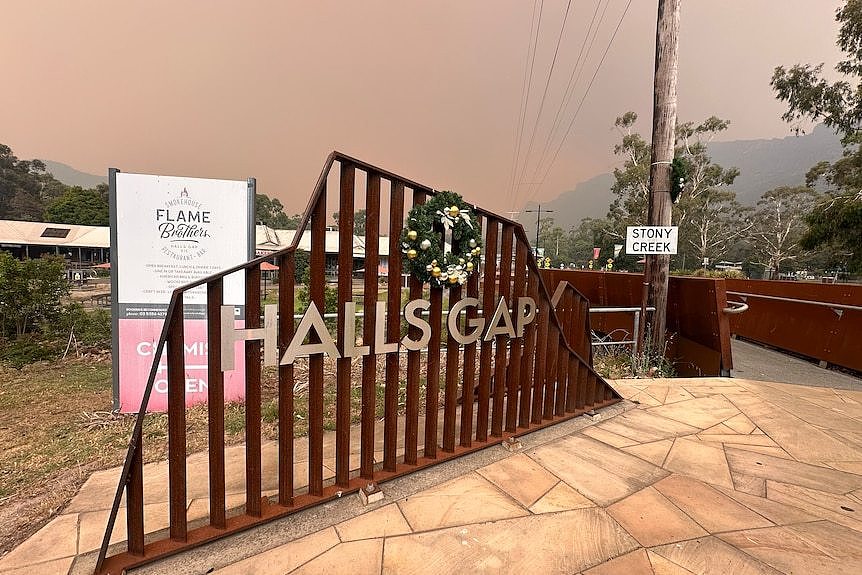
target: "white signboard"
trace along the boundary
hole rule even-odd
[[[235,181],[112,172],[111,184],[112,272],[113,289],[115,406],[124,412],[138,411],[170,299],[174,289],[245,262],[252,257],[253,205],[253,181]],[[185,318],[186,399],[189,405],[207,400],[207,374],[206,287],[186,292],[183,299]],[[242,274],[233,274],[224,280],[224,304],[236,306],[238,328],[241,324],[244,301],[244,280]],[[244,373],[244,354],[239,355],[236,371],[225,374],[225,400],[236,400],[242,397]],[[166,358],[163,354],[148,408],[153,411],[166,409]]]
[[[626,237],[626,254],[631,255],[671,255],[677,253],[678,235],[678,226],[628,226]]]

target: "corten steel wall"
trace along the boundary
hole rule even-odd
[[[727,375],[732,368],[729,319],[724,310],[727,306],[724,279],[671,276],[669,281],[667,329],[674,334],[668,343],[667,357],[672,360],[678,373],[687,376]],[[591,307],[637,307],[641,305],[643,274],[635,273],[542,269],[541,273],[552,290],[561,281],[567,281],[588,299]],[[592,314],[590,321],[593,329],[608,334],[618,330],[631,334],[633,329],[632,316],[627,314]],[[621,335],[615,339],[623,339]]]
[[[731,317],[730,324],[732,333],[750,340],[857,371],[862,371],[862,343],[862,284],[822,284],[801,282],[751,280],[727,280],[726,284],[730,299],[746,302],[750,309],[744,313]]]
[[[236,272],[245,275],[247,330],[261,327],[260,264],[274,257],[280,269],[278,314],[266,314],[265,323],[278,325],[277,355],[282,358],[294,334],[294,278],[296,245],[304,230],[311,228],[310,297],[319,310],[325,309],[325,242],[328,182],[339,202],[339,270],[352,270],[353,215],[356,195],[363,194],[367,211],[363,341],[368,346],[382,330],[386,342],[398,341],[405,327],[401,318],[401,230],[408,210],[436,193],[433,189],[336,152],[328,158],[291,247],[175,290],[171,300],[142,403],[144,408],[153,386],[162,352],[167,354],[168,406],[168,499],[170,503],[170,533],[145,535],[143,457],[143,408],[136,421],[96,568],[98,573],[114,573],[243,530],[376,483],[426,467],[619,401],[617,393],[591,368],[588,329],[588,302],[571,289],[563,289],[554,301],[540,275],[521,225],[478,208],[472,211],[484,237],[483,277],[495,279],[480,282],[478,272],[465,285],[447,291],[450,306],[463,297],[477,298],[484,318],[491,318],[502,296],[512,305],[520,297],[532,297],[539,313],[520,339],[503,336],[462,346],[444,330],[443,290],[429,290],[412,277],[409,282],[409,299],[430,299],[431,338],[427,351],[408,351],[403,362],[399,353],[365,355],[359,363],[348,357],[335,360],[335,383],[325,380],[326,359],[318,353],[307,359],[308,370],[295,369],[293,364],[279,366],[277,390],[278,436],[277,495],[262,497],[261,341],[246,341],[245,470],[245,507],[230,514],[226,510],[225,430],[221,362],[222,325],[220,316],[224,277]],[[184,291],[206,285],[208,297],[209,441],[208,459],[209,485],[205,496],[196,485],[190,493],[186,481],[186,441],[182,312]],[[390,230],[386,317],[376,318],[378,239],[382,229]],[[338,348],[344,351],[350,320],[343,304],[353,301],[351,274],[338,276]],[[295,386],[308,386],[308,438],[294,437]],[[124,491],[128,540],[123,550],[105,558]],[[295,490],[294,441],[307,442],[307,478],[307,489]],[[191,496],[209,499],[210,511],[205,525],[189,525],[187,509]],[[335,412],[335,455],[324,459],[324,420],[327,407]],[[377,384],[383,382],[382,462],[376,462]],[[356,384],[361,388],[359,441],[351,432],[351,391]],[[470,305],[466,318],[476,318],[480,310]],[[325,465],[335,468],[334,478],[325,479]],[[410,340],[419,340],[418,327],[409,328]],[[351,465],[351,455],[359,451],[358,465]],[[420,414],[421,396],[425,396],[425,410]],[[445,333],[447,347],[440,348]]]

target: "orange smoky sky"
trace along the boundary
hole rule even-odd
[[[3,87],[0,91],[0,139],[20,157],[56,160],[86,172],[104,174],[110,166],[126,171],[235,179],[256,176],[259,191],[281,200],[289,213],[302,211],[328,151],[336,149],[434,187],[455,190],[468,200],[499,211],[518,210],[529,200],[548,200],[620,162],[613,155],[614,119],[629,109],[638,112],[641,133],[650,133],[657,0],[596,0],[280,1],[184,1],[0,0],[0,52],[3,64]],[[837,0],[683,0],[680,43],[679,118],[698,121],[714,114],[733,122],[722,139],[781,137],[790,134],[768,84],[775,65],[825,62],[830,70],[841,56],[835,45]],[[513,169],[531,29],[541,4],[541,21],[521,144],[522,165]],[[569,107],[561,107],[567,82],[577,78]],[[553,74],[548,78],[558,37],[560,43]],[[612,44],[608,41],[629,4]],[[559,32],[568,5],[569,12],[562,37]],[[550,133],[555,115],[560,127]]]

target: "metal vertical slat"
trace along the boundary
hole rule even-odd
[[[496,339],[496,345],[494,365],[494,395],[491,430],[492,436],[498,437],[502,435],[504,410],[504,396],[509,387],[507,376],[507,344],[510,338],[504,335],[498,335]],[[511,275],[513,234],[514,230],[512,224],[503,224],[501,235],[499,274],[499,283],[498,294],[500,298],[505,298],[507,305],[511,305]],[[510,398],[514,399],[513,393]],[[513,405],[517,404],[515,399]]]
[[[183,303],[180,298],[175,307],[172,315],[168,320],[170,325],[167,343],[168,415],[168,455],[169,477],[170,538],[175,541],[185,542],[187,536],[186,479],[186,434],[185,411],[185,381],[183,315]]]
[[[589,370],[582,368],[581,371],[585,385],[585,405],[591,405],[595,404],[595,398],[596,382],[595,377]],[[588,321],[589,316],[588,303],[585,301],[581,301],[579,307],[581,314],[585,321]],[[589,357],[583,359],[591,361],[591,355]],[[590,355],[591,353],[591,344],[590,347]]]
[[[143,476],[142,435],[137,437],[129,478],[126,489],[127,511],[127,548],[130,554],[144,555],[144,519]]]
[[[523,336],[517,337],[510,342],[510,356],[507,373],[508,389],[506,431],[514,434],[517,428],[519,417],[519,407],[523,410],[524,398],[521,394],[522,387],[521,369],[524,341],[526,337],[526,332]],[[516,240],[514,247],[515,253],[513,275],[513,289],[510,303],[517,312],[517,306],[518,298],[526,296],[525,258],[526,260],[525,248]],[[516,323],[520,318],[515,316]]]
[[[603,403],[605,398],[605,385],[595,375],[591,374],[591,378],[593,382],[594,390],[593,400],[596,405]]]
[[[455,448],[455,434],[456,420],[460,346],[452,333],[447,330],[446,370],[445,383],[443,441],[443,452],[453,452]],[[458,286],[449,289],[449,310],[461,299],[462,286]],[[453,246],[453,251],[457,250],[456,246]]]
[[[256,517],[261,517],[261,364],[260,353],[261,345],[259,340],[247,340],[245,344],[245,360],[246,366],[245,401],[246,455],[246,514]],[[248,329],[260,328],[260,267],[257,265],[245,271],[245,289],[246,303],[245,324]]]
[[[566,393],[568,369],[568,351],[564,345],[565,339],[561,334],[559,341],[557,352],[556,369],[556,393],[554,414],[558,416],[563,416],[565,412]]]
[[[404,183],[395,179],[391,184],[390,215],[389,268],[387,299],[386,337],[388,342],[396,342],[400,336],[400,314],[402,259],[400,247],[400,234],[403,223],[404,199]],[[399,357],[397,353],[388,353],[385,362],[384,415],[384,470],[393,472],[396,468],[397,448],[397,433],[399,378]]]
[[[280,505],[289,506],[293,504],[293,496],[294,472],[293,467],[294,451],[294,368],[293,363],[278,366],[278,451],[279,455],[278,468],[278,501]],[[295,258],[294,251],[279,257],[278,348],[279,352],[278,357],[282,357],[294,335],[294,312]]]
[[[419,402],[419,385],[421,365],[421,353],[418,349],[407,352],[407,375],[405,409],[405,448],[404,463],[411,465],[416,465],[418,452]],[[421,299],[423,293],[423,285],[419,279],[411,276],[409,280],[409,300]],[[413,195],[413,206],[424,204],[426,200],[426,195],[424,191],[414,190]],[[408,330],[409,337],[415,341],[420,335],[420,329],[412,325]]]
[[[565,411],[569,413],[575,411],[576,407],[578,358],[573,354],[568,353],[567,358],[566,392],[565,407]],[[567,304],[570,311],[570,322],[572,326],[571,332],[574,336],[578,333],[577,308],[579,298],[573,290],[569,290]],[[570,341],[570,347],[578,352],[579,347],[575,347]]]
[[[524,350],[521,363],[521,386],[519,418],[519,427],[528,428],[531,422],[531,413],[533,402],[533,383],[532,378],[539,318],[537,312],[537,316],[531,324],[527,326],[525,333]],[[538,290],[537,286],[538,276],[528,268],[526,275],[527,284],[526,289],[528,294],[536,303],[538,313]]]
[[[543,415],[544,383],[545,378],[548,331],[548,303],[543,299],[537,299],[537,315],[536,322],[537,326],[536,333],[535,362],[533,372],[533,400],[531,421],[535,424],[541,423]],[[538,277],[536,283],[536,292],[538,296]]]
[[[545,360],[544,382],[545,392],[544,398],[543,419],[552,419],[554,412],[554,404],[556,396],[556,383],[557,357],[560,345],[560,335],[559,330],[550,319],[551,308],[549,304],[547,307],[548,315],[548,323],[547,321],[548,333],[545,349],[547,350],[547,356]]]
[[[573,308],[575,309],[577,314],[575,324],[577,335],[578,347],[574,347],[585,361],[592,361],[592,349],[589,308],[589,301],[578,295],[573,304]]]
[[[431,337],[428,349],[426,385],[426,397],[424,453],[425,457],[432,458],[437,458],[438,415],[439,403],[439,390],[441,355],[442,317],[442,289],[433,287],[430,291],[430,301],[429,320],[431,327]]]
[[[224,375],[221,369],[221,343],[222,339],[220,310],[223,300],[223,279],[217,279],[207,284],[207,327],[208,349],[208,432],[210,525],[219,529],[224,529],[226,525],[225,508],[224,400]]]
[[[575,408],[578,410],[585,408],[587,400],[586,399],[587,376],[588,372],[582,364],[578,360],[577,370],[576,391]]]
[[[309,378],[308,399],[309,409],[308,430],[309,474],[309,494],[319,496],[323,495],[323,463],[324,359],[320,353],[309,356]],[[311,225],[310,288],[311,300],[317,307],[321,314],[325,313],[325,256],[326,192],[325,184],[313,209]],[[320,339],[313,333],[310,341],[317,343]]]
[[[483,275],[483,296],[482,300],[483,316],[487,324],[492,317],[495,309],[496,259],[496,251],[499,225],[497,221],[486,217],[486,221]],[[485,341],[483,337],[480,352],[479,386],[476,431],[476,441],[486,441],[488,436],[491,377],[491,363],[492,341]]]
[[[576,411],[578,386],[578,379],[579,361],[574,354],[569,354],[567,379],[566,402],[566,412],[569,413]]]
[[[477,344],[475,341],[465,346],[464,353],[464,374],[462,388],[461,425],[460,434],[460,445],[464,447],[472,446],[474,396],[476,381]],[[467,285],[467,297],[479,298],[479,271],[477,266],[473,274],[469,277]],[[469,321],[478,318],[478,309],[474,306],[469,306],[466,312],[466,321],[469,326]]]
[[[355,167],[348,162],[341,162],[338,232],[339,242],[337,298],[338,302],[337,319],[337,338],[341,355],[336,362],[336,484],[345,488],[349,482],[350,427],[351,415],[351,370],[352,358],[345,355],[345,351],[353,342],[356,333],[345,333],[346,318],[345,313],[345,304],[352,301],[354,201]]]
[[[363,345],[370,345],[374,340],[374,333],[376,321],[376,308],[378,293],[378,276],[376,272],[379,264],[380,202],[380,189],[381,179],[379,174],[368,171],[366,189],[365,259],[364,295],[363,304],[364,315],[363,320]],[[360,476],[366,479],[373,479],[376,408],[376,354],[370,353],[362,358],[361,408],[360,453]],[[375,273],[368,273],[374,268]]]

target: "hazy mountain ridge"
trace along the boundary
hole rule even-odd
[[[54,178],[67,185],[72,186],[79,186],[86,189],[93,188],[102,183],[107,183],[107,176],[100,176],[83,172],[75,169],[65,164],[55,161],[45,160],[44,163],[48,172],[52,174]]]
[[[809,134],[780,138],[715,142],[709,143],[709,154],[713,161],[725,167],[737,167],[741,172],[731,189],[737,193],[738,200],[744,205],[754,205],[764,192],[782,186],[804,185],[806,172],[817,163],[824,160],[831,161],[841,157],[842,151],[839,137],[828,128],[820,124]],[[559,227],[566,229],[578,225],[582,218],[591,217],[596,218],[605,216],[613,195],[610,190],[613,180],[612,173],[604,173],[580,183],[572,190],[563,193],[555,199],[542,204],[542,209],[554,210],[553,217]],[[535,234],[535,214],[522,214],[518,217],[530,234]],[[536,203],[530,203],[524,209],[536,209]]]

